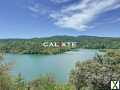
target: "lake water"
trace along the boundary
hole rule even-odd
[[[4,57],[7,62],[11,61],[15,61],[15,64],[11,70],[11,72],[9,72],[13,75],[16,75],[20,73],[23,75],[24,79],[29,80],[35,79],[41,75],[44,75],[49,73],[53,74],[56,78],[58,82],[66,82],[68,79],[70,71],[74,68],[75,64],[77,61],[81,61],[81,62],[86,60],[91,59],[95,56],[98,51],[96,50],[78,49],[80,50],[70,51],[62,54],[52,55],[32,55],[24,54],[26,55],[14,54],[6,54]]]

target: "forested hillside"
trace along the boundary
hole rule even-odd
[[[79,42],[77,47],[75,48],[79,48],[96,49],[116,49],[120,48],[120,38],[104,37],[87,36],[76,36],[78,37],[70,36],[52,36],[54,37],[40,38],[24,39],[0,39],[0,51],[5,52],[13,53],[30,54],[53,54],[62,53],[66,51],[71,50],[71,48],[52,48],[50,47],[46,48],[40,45],[42,44],[40,43],[47,42],[45,41],[50,42]]]

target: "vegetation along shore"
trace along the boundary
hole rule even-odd
[[[0,57],[0,90],[110,90],[110,84],[111,80],[119,80],[120,78],[120,71],[119,73],[120,67],[120,50],[107,50],[105,54],[100,55],[96,55],[96,57],[91,60],[85,61],[81,63],[82,62],[77,62],[74,69],[70,71],[69,80],[67,83],[63,84],[58,83],[54,77],[55,76],[50,75],[50,74],[42,76],[39,77],[34,80],[28,82],[23,79],[21,74],[19,74],[15,77],[12,77],[9,72],[11,68],[14,64],[12,62],[8,63],[3,63],[4,59],[1,54]]]
[[[72,50],[73,49],[77,48],[94,49],[119,49],[120,47],[120,38],[104,37],[87,36],[76,36],[78,37],[70,36],[54,36],[52,37],[44,38],[40,38],[24,39],[0,39],[0,51],[2,52],[9,53],[26,54],[56,54],[61,53]],[[76,47],[45,47],[40,44],[45,42],[79,42]]]

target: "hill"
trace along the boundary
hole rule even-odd
[[[73,36],[51,36],[53,37],[40,38],[24,39],[0,39],[0,51],[9,53],[13,53],[30,54],[53,54],[62,53],[66,51],[73,49],[71,48],[49,48],[51,47],[46,48],[41,46],[41,43],[46,42],[79,42],[78,47],[75,48],[95,49],[120,49],[120,38],[107,37],[103,37],[89,36],[75,36],[77,37]]]

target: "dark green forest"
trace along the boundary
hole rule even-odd
[[[12,53],[29,54],[55,54],[62,53],[66,51],[68,51],[72,49],[75,49],[73,48],[68,47],[54,48],[50,47],[44,48],[46,47],[41,46],[41,43],[46,42],[78,42],[76,48],[94,49],[119,49],[120,47],[120,38],[104,37],[88,36],[76,36],[78,37],[70,36],[52,36],[54,37],[40,38],[24,39],[0,39],[0,51],[3,52],[8,53]]]

